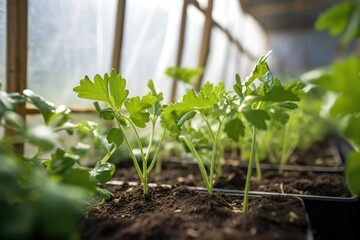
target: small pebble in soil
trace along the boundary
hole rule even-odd
[[[298,216],[296,215],[297,214],[292,211],[290,211],[289,214],[289,221],[292,222],[294,222],[297,218],[298,220]]]
[[[250,234],[253,236],[255,236],[257,233],[257,229],[254,227],[253,226],[250,230]]]
[[[196,238],[200,236],[200,233],[197,231],[193,229],[190,228],[186,230],[186,234],[191,237]]]

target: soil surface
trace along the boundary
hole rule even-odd
[[[307,166],[328,167],[338,167],[342,166],[342,162],[339,156],[337,149],[328,142],[330,141],[323,141],[321,142],[317,142],[313,144],[311,148],[304,150],[296,149],[286,164],[289,165]],[[235,164],[239,165],[239,158],[233,157],[228,151],[225,155],[226,162],[227,162],[233,165]],[[262,159],[261,163],[271,164],[272,162],[268,159]],[[240,165],[245,165],[248,163],[244,162],[240,162]],[[279,164],[280,160],[279,162],[272,164]],[[240,151],[238,155],[240,157]]]
[[[251,191],[275,192],[284,193],[314,195],[342,197],[350,197],[351,195],[347,187],[343,174],[339,173],[325,173],[301,171],[284,171],[283,175],[279,175],[278,170],[262,170],[262,179],[260,182],[256,177],[255,169],[254,168],[251,186]],[[170,162],[162,162],[162,170],[160,173],[152,172],[149,177],[149,182],[160,184],[168,184],[172,185],[177,184],[189,186],[205,187],[199,170],[197,164],[186,164]],[[215,176],[214,188],[221,188],[239,190],[244,190],[246,177],[246,168],[243,168],[230,165],[223,165],[223,172],[221,177]],[[131,181],[140,182],[135,169],[131,163],[124,163],[116,167],[117,169],[113,179],[127,182]]]
[[[170,188],[159,187],[150,188],[149,195],[144,197],[141,186],[132,187],[126,184],[122,186],[106,186],[115,196],[103,204],[94,207],[82,221],[82,230],[81,239],[89,240],[96,239],[140,239],[144,240],[157,239],[172,239],[176,240],[189,239],[283,239],[306,239],[308,226],[306,214],[302,202],[295,198],[282,196],[270,197],[260,197],[251,199],[249,206],[249,211],[247,215],[241,212],[241,206],[242,197],[232,197],[217,193],[211,195],[197,192],[181,186],[174,186]]]

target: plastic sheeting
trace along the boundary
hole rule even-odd
[[[100,1],[96,0],[29,0],[28,41],[28,88],[57,104],[64,104],[75,107],[92,107],[91,101],[78,99],[72,90],[86,74],[91,78],[97,73],[103,74],[110,71],[113,45],[117,0]],[[143,94],[147,92],[146,83],[149,79],[153,79],[157,87],[164,92],[165,99],[169,100],[172,81],[164,75],[166,67],[175,65],[183,0],[154,0],[150,1],[142,0],[132,0],[126,2],[126,9],[120,74],[127,79],[130,94]],[[224,79],[229,86],[237,72],[243,77],[251,70],[248,60],[227,38],[217,27],[213,29],[208,62],[205,70],[204,81],[217,82]],[[265,37],[253,19],[241,13],[241,9],[237,0],[220,1],[214,0],[213,16],[220,25],[226,28],[254,55],[259,56],[267,51],[264,47]],[[204,15],[191,4],[188,9],[187,25],[182,66],[187,67],[197,67],[203,30]],[[0,14],[0,81],[4,81],[5,45],[5,29],[5,14]],[[0,0],[0,13],[5,9],[5,0]],[[187,87],[180,86],[178,97]],[[199,1],[202,7],[206,7],[207,1]]]

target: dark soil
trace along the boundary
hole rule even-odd
[[[337,149],[328,142],[330,141],[323,141],[321,142],[317,142],[313,144],[311,148],[306,150],[296,149],[286,164],[289,165],[306,166],[329,167],[338,167],[342,166],[342,162],[338,156]],[[246,162],[239,162],[239,158],[233,157],[228,151],[225,154],[226,163],[227,162],[233,165],[246,165]],[[272,162],[268,159],[262,159],[261,163],[271,164]],[[280,164],[278,162],[272,164]],[[238,155],[240,157],[240,150]]]
[[[81,239],[89,240],[94,239],[140,239],[144,240],[151,239],[172,239],[176,240],[189,239],[291,239],[306,239],[308,223],[303,205],[300,199],[282,196],[253,198],[250,202],[248,215],[244,215],[240,210],[242,198],[226,196],[216,193],[212,195],[201,193],[179,186],[168,188],[150,188],[149,196],[143,197],[141,186],[131,187],[125,184],[124,186],[109,186],[109,190],[114,192],[115,197],[101,205],[94,207],[82,221],[82,230]]]
[[[251,185],[251,190],[256,191],[314,195],[342,197],[347,197],[352,196],[347,187],[344,176],[340,173],[325,173],[301,171],[284,171],[283,175],[279,175],[278,170],[262,170],[262,181],[257,180],[255,171],[254,169]],[[200,172],[196,164],[185,164],[170,162],[163,162],[161,173],[152,172],[149,177],[149,182],[160,184],[168,184],[172,185],[177,184],[189,186],[205,187]],[[221,177],[215,177],[214,188],[221,188],[239,190],[244,190],[246,175],[246,168],[244,168],[228,165],[223,166],[223,173]],[[119,180],[127,182],[132,181],[138,182],[139,179],[135,170],[131,163],[118,165],[114,180]]]

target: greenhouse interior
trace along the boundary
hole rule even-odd
[[[165,240],[211,239],[301,239],[305,240],[360,239],[360,47],[360,0],[354,0],[133,0],[0,0],[0,239],[118,239]]]

